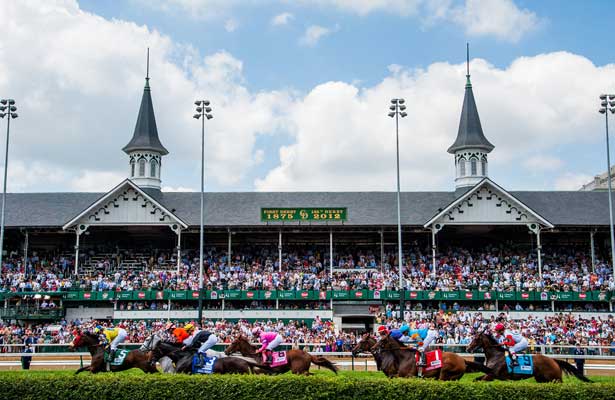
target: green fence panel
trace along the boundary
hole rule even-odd
[[[422,295],[424,300],[441,300],[442,298],[442,292],[438,291],[424,291]]]
[[[241,297],[241,291],[233,290],[228,290],[224,292],[225,298],[225,300],[239,300]]]
[[[277,291],[277,298],[281,300],[294,300],[296,295],[295,291],[287,290]]]
[[[111,291],[106,291],[104,292],[99,292],[98,297],[98,299],[103,300],[113,300],[115,297],[115,292]]]
[[[171,300],[183,300],[187,299],[187,293],[189,292],[183,291],[170,291],[169,294]]]
[[[121,292],[117,292],[116,295],[116,299],[121,300],[132,300],[133,298],[133,292],[131,291],[123,291]]]
[[[257,300],[258,298],[258,291],[254,290],[247,290],[241,292],[241,297],[239,297],[243,300]]]
[[[462,298],[462,293],[458,291],[444,291],[440,292],[440,295],[443,300],[458,300]]]
[[[534,293],[532,292],[516,292],[516,300],[521,301],[533,301],[534,299]]]
[[[323,291],[318,292],[318,299],[321,300],[327,300],[331,299],[331,291],[327,291],[321,290]]]
[[[475,291],[477,300],[495,300],[496,298],[496,292],[492,291]]]
[[[349,292],[347,291],[333,291],[332,295],[334,300],[339,299],[348,299],[349,297]]]
[[[80,300],[88,300],[88,301],[97,299],[97,292],[81,292],[80,295]]]
[[[557,297],[557,301],[574,301],[575,299],[575,293],[573,292],[558,292],[556,293]]]
[[[502,300],[509,301],[516,300],[516,292],[497,292],[497,298],[498,300]]]
[[[295,294],[295,299],[298,300],[312,300],[314,297],[311,291],[306,290],[302,290],[300,291],[296,291]],[[316,299],[318,295],[316,293]]]
[[[419,291],[405,291],[404,294],[404,298],[407,300],[412,300],[417,301],[415,300],[420,300],[424,299],[424,294],[426,294],[425,292]]]
[[[400,300],[403,292],[399,291],[394,291],[388,290],[390,291],[381,291],[380,294],[380,298],[388,300]],[[376,292],[378,291],[374,291],[374,298],[376,298]]]
[[[260,299],[267,300],[273,300],[277,299],[277,291],[273,290],[273,291],[266,290],[268,291],[260,291],[259,296]]]
[[[349,299],[354,300],[368,300],[368,291],[366,290],[351,290],[349,295]]]
[[[65,294],[65,300],[73,301],[74,300],[79,300],[81,292],[76,291],[72,291]]]
[[[597,291],[593,291],[592,294],[592,300],[595,301],[608,301],[611,299],[612,295],[613,294],[609,292]]]

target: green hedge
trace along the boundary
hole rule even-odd
[[[615,398],[615,385],[601,383],[591,384],[575,383],[553,384],[540,384],[525,382],[498,382],[494,383],[474,382],[443,382],[413,379],[361,379],[343,376],[315,376],[309,377],[286,375],[276,377],[258,376],[218,376],[142,375],[110,374],[69,376],[50,373],[27,374],[3,373],[0,377],[0,389],[3,399],[114,399],[146,400],[153,399],[200,399],[234,400],[247,399],[377,399],[419,399],[423,400],[458,399],[529,399],[554,400],[581,399],[586,400]]]

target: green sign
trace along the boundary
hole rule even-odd
[[[266,222],[295,221],[346,221],[347,217],[347,208],[340,208],[326,207],[324,208],[261,208],[261,221]]]

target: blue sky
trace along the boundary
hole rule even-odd
[[[453,159],[445,150],[455,138],[463,96],[465,43],[470,41],[474,90],[485,134],[497,147],[490,157],[490,176],[507,189],[574,189],[605,169],[603,121],[596,111],[599,93],[615,86],[615,68],[606,29],[615,16],[609,1],[433,0],[172,0],[151,2],[146,0],[57,0],[34,2],[10,5],[0,16],[9,22],[9,34],[0,40],[0,72],[7,71],[11,79],[0,79],[0,88],[22,101],[22,132],[14,141],[15,163],[9,188],[16,191],[107,190],[127,175],[127,158],[119,149],[130,139],[141,94],[146,47],[152,47],[152,88],[161,140],[170,151],[163,165],[163,185],[168,190],[193,190],[198,188],[198,143],[189,107],[194,97],[209,96],[214,104],[214,120],[208,128],[207,189],[216,191],[267,190],[394,190],[394,135],[386,113],[388,97],[404,96],[408,100],[409,116],[402,124],[402,186],[404,190],[453,190]],[[12,48],[23,54],[23,64],[9,56]],[[63,120],[47,116],[53,108],[62,110]],[[95,142],[97,158],[81,150]],[[42,37],[59,38],[60,44],[46,45]]]

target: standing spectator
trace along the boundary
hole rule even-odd
[[[584,369],[585,359],[581,357],[579,358],[575,358],[575,362],[577,369],[582,373],[580,374],[584,374]],[[582,356],[586,354],[584,349],[580,347],[580,343],[577,342],[574,351],[574,355],[578,356]]]
[[[30,344],[26,344],[25,348],[23,352],[24,354],[21,358],[22,369],[27,370],[29,371],[32,358],[32,356],[27,354],[32,354],[33,352],[32,346]]]

